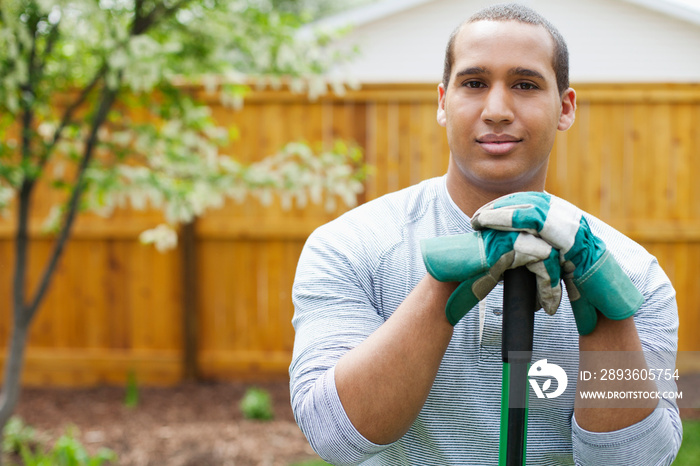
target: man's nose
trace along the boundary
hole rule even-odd
[[[484,107],[482,111],[482,120],[486,122],[494,124],[507,123],[511,123],[514,118],[511,96],[506,87],[499,85],[494,85],[489,89],[484,102]]]

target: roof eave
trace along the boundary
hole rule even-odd
[[[700,25],[700,9],[694,9],[675,2],[663,0],[621,0],[628,3],[633,4],[668,15],[668,16],[688,22],[696,25]]]

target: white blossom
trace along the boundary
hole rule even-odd
[[[40,123],[37,128],[37,132],[45,141],[49,141],[53,136],[56,129],[56,125],[51,122],[43,121],[45,122]]]
[[[66,162],[62,160],[58,160],[54,165],[53,170],[53,174],[55,179],[61,179],[65,176],[66,166]]]
[[[173,228],[165,224],[161,224],[156,227],[142,232],[139,236],[139,241],[143,244],[153,244],[159,252],[163,252],[174,249],[177,245],[177,234]]]
[[[282,209],[287,211],[291,209],[293,204],[293,197],[291,193],[285,192],[283,191],[279,193],[280,200],[280,204]]]
[[[63,207],[54,204],[51,208],[41,227],[43,231],[54,231],[58,229],[63,216]]]
[[[334,93],[339,96],[343,96],[346,94],[346,90],[345,83],[339,78],[335,78],[337,79],[332,79],[330,82],[331,87]]]
[[[5,209],[11,202],[15,195],[15,191],[11,188],[0,184],[0,211],[4,214],[6,213]]]
[[[263,189],[257,192],[256,193],[258,198],[262,205],[267,206],[271,205],[273,200],[273,194],[271,190],[269,189]]]
[[[327,85],[325,81],[322,77],[313,76],[309,78],[308,83],[309,89],[308,93],[310,101],[316,100],[319,96],[324,95],[327,91]]]
[[[324,207],[326,211],[331,212],[337,209],[337,204],[335,198],[331,196],[326,197],[326,202]]]
[[[323,191],[323,184],[316,182],[309,186],[309,194],[311,199],[313,203],[318,204],[321,202]]]
[[[134,136],[132,132],[128,131],[116,131],[111,134],[111,139],[114,143],[118,145],[125,146],[129,145],[133,140]]]
[[[294,193],[294,195],[296,199],[297,207],[301,209],[305,208],[308,204],[308,197],[306,192],[305,191],[300,189]]]
[[[289,43],[283,43],[279,48],[277,52],[277,67],[281,69],[293,69],[294,65],[298,58],[294,50]]]
[[[129,57],[127,53],[123,48],[119,48],[111,53],[108,58],[109,65],[115,70],[120,70],[126,68],[129,62]]]
[[[187,223],[191,221],[194,217],[191,207],[180,201],[175,202],[171,202],[166,205],[165,212],[165,217],[168,222],[174,224]]]
[[[289,84],[290,90],[295,93],[303,93],[306,88],[306,82],[301,78],[292,78]]]
[[[131,190],[128,194],[129,194],[130,203],[132,207],[136,210],[145,210],[147,206],[147,201],[148,195],[145,190],[136,188]]]

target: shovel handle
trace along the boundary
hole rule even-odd
[[[525,466],[526,445],[528,385],[527,376],[533,348],[534,319],[536,308],[536,276],[525,267],[505,271],[504,280],[502,334],[502,347],[503,375],[501,417],[501,439],[499,457],[499,465],[514,466]]]
[[[502,354],[503,362],[530,362],[533,345],[534,320],[536,301],[536,276],[525,267],[520,267],[505,271],[504,276],[503,310],[502,329]]]

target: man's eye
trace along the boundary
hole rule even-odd
[[[485,86],[482,82],[478,81],[467,81],[463,83],[463,86],[469,88],[473,88],[473,89],[485,87]]]
[[[535,84],[526,82],[522,82],[524,83],[518,83],[516,86],[516,88],[524,90],[531,90],[538,89],[538,88]]]

